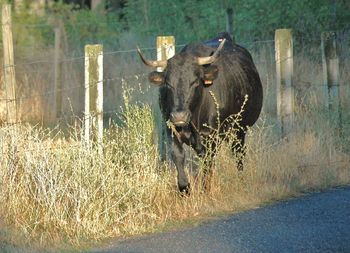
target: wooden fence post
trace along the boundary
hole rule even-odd
[[[99,151],[102,152],[103,130],[103,46],[99,44],[95,45],[86,45],[85,48],[85,99],[84,126],[84,137],[86,144],[90,144],[90,131],[91,127],[96,128],[97,132],[96,137],[97,142]]]
[[[98,47],[99,53],[97,59],[97,69],[98,73],[97,86],[96,92],[97,90],[96,101],[96,119],[97,133],[97,137],[98,149],[100,153],[102,153],[103,141],[103,49],[102,45],[99,45],[99,49]]]
[[[61,50],[62,28],[62,24],[60,21],[59,24],[55,27],[54,31],[55,35],[55,41],[54,62],[54,111],[55,119],[59,118],[61,116],[62,110],[62,86],[61,77],[62,69],[61,56],[62,50]]]
[[[227,15],[226,24],[226,30],[230,35],[233,40],[234,41],[235,41],[235,37],[233,33],[233,18],[234,12],[232,7],[228,7],[226,10],[226,17]]]
[[[157,60],[162,60],[169,59],[175,55],[175,40],[174,36],[158,36],[156,41],[157,53]],[[166,160],[168,156],[168,153],[169,149],[167,145],[167,141],[166,124],[164,121],[160,111],[158,107],[156,114],[158,115],[156,118],[158,122],[156,123],[158,132],[159,134],[158,140],[160,156],[161,156],[161,160]],[[160,67],[158,67],[156,71],[161,72],[164,70]]]
[[[21,11],[23,8],[24,3],[23,2],[25,1],[21,0],[14,0],[14,8],[16,13]]]
[[[276,71],[277,107],[277,113],[281,127],[282,138],[286,137],[291,131],[293,126],[294,110],[294,103],[293,76],[293,46],[292,33],[291,29],[278,29],[275,33],[275,49]]]
[[[17,122],[17,117],[16,94],[15,89],[16,85],[15,72],[14,56],[12,28],[11,5],[5,3],[2,7],[2,27],[3,43],[3,47],[4,67],[3,65],[4,73],[4,81],[6,93],[7,105],[7,121],[10,125]]]
[[[157,51],[157,60],[164,60],[169,59],[175,55],[175,40],[174,36],[158,36],[157,39],[156,43]],[[158,72],[162,72],[164,70],[160,67],[158,67],[157,70]]]
[[[340,108],[339,85],[339,60],[337,52],[336,36],[336,32],[324,32],[321,36],[321,45],[322,55],[323,71],[324,87],[325,95],[328,101],[328,107],[331,115],[338,125],[339,129],[341,129],[341,112]]]

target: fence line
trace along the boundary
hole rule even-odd
[[[113,81],[117,80],[122,81],[125,79],[129,79],[134,78],[138,79],[140,75],[141,76],[147,75],[146,74],[146,73],[142,73],[140,74],[127,76],[125,77],[116,77],[106,78],[102,80],[97,82],[97,83],[92,81],[93,82],[89,82],[94,84],[89,85],[89,87],[96,87],[97,85],[98,84],[105,82]],[[0,98],[0,101],[19,101],[37,97],[45,97],[45,96],[54,94],[55,91],[50,91],[39,94],[21,97],[18,97],[14,99]],[[84,84],[80,84],[72,87],[66,88],[58,89],[58,91],[69,91],[74,89],[83,88],[84,88]]]
[[[101,82],[105,82],[116,81],[116,80],[120,81],[133,78],[138,79],[143,76],[145,76],[149,73],[138,73],[140,74],[136,74],[127,76],[120,77],[120,76],[116,77],[112,77],[103,79]],[[17,101],[38,97],[43,97],[54,94],[54,91],[48,91],[40,94],[30,95],[31,96],[18,97],[14,99],[0,98],[0,101],[10,101],[17,100]],[[295,79],[295,83],[300,83],[298,82],[309,84],[310,88],[315,87],[319,87],[323,88],[325,84],[316,84],[308,82],[299,79]],[[84,84],[80,84],[72,87],[59,89],[59,91],[67,91],[80,88],[84,88]],[[49,71],[17,71],[18,74],[18,72],[33,73],[50,73],[53,71],[47,72]],[[341,87],[348,87],[348,85],[344,83],[343,84],[339,84],[336,86]],[[94,84],[89,87],[93,87],[97,85]]]
[[[27,63],[18,63],[18,64],[2,66],[0,69],[4,69],[13,67],[22,66],[39,64],[50,63],[54,63],[54,60],[38,60],[40,61],[35,61]],[[127,50],[122,50],[110,51],[104,52],[104,55],[110,55],[126,53],[137,53],[137,50],[135,49],[131,49]],[[79,60],[84,60],[85,57],[83,56],[76,56],[78,57],[67,58],[60,60],[59,63],[71,62]],[[150,50],[154,50],[157,48],[155,47],[145,47],[140,49],[144,51]],[[177,45],[180,46],[185,46],[183,45]]]
[[[18,66],[29,65],[45,63],[53,63],[53,60],[49,61],[50,60],[38,60],[40,61],[35,61],[27,63],[19,63],[14,65],[2,66],[1,68],[3,69],[9,67],[14,67]],[[104,52],[104,55],[110,55],[128,53],[137,53],[137,49],[133,49],[129,49],[121,50],[110,51]],[[254,41],[248,42],[243,41],[237,44],[246,45],[250,45],[262,43],[274,43],[274,40],[258,40]],[[78,56],[76,57],[66,58],[59,61],[60,63],[71,62],[84,59],[84,56]],[[139,49],[143,50],[141,51],[156,50],[156,47],[144,47]],[[182,47],[186,45],[187,44],[176,44],[175,47]],[[313,40],[321,43],[321,38]],[[294,36],[293,39],[297,38],[299,37]],[[48,49],[54,49],[49,47],[48,47]]]
[[[138,73],[140,74],[135,74],[127,76],[120,77],[112,77],[104,79],[103,81],[124,80],[122,79],[138,78],[139,76],[143,76],[147,74],[145,73]],[[20,66],[27,65],[32,65],[40,63],[53,63],[53,61],[35,61],[37,62],[23,63],[6,66],[1,69],[4,69],[10,67]],[[38,97],[48,95],[50,95],[54,92],[43,92],[45,93],[38,94],[31,96],[20,97],[15,99],[16,100],[29,99],[27,98]],[[39,71],[41,70],[30,71],[22,70],[24,71],[19,71],[17,72],[30,73],[51,73],[54,71]],[[72,89],[81,88],[83,87],[82,83],[81,85],[74,86],[69,88],[63,88],[59,90],[61,91],[67,91]],[[78,57],[76,58],[65,59],[59,62],[65,62],[77,60],[78,59],[83,61],[84,57]],[[325,85],[321,84],[317,84],[311,83],[310,82],[310,87],[315,87],[319,86],[322,87]],[[268,64],[268,61],[255,61],[256,64]],[[0,98],[0,101],[13,101],[13,99]],[[107,52],[107,54],[111,54],[121,52],[119,51],[114,51],[110,52]],[[309,83],[305,81],[298,79],[294,81],[298,82]],[[288,57],[281,61],[275,61],[275,63],[277,63],[285,61],[289,59]],[[340,83],[336,85],[339,86],[349,86],[346,84],[342,84]],[[130,52],[136,52],[136,50],[130,50]],[[155,47],[153,48],[145,48],[148,49],[156,49]]]
[[[2,69],[9,67],[17,66],[30,65],[45,63],[51,63],[54,61],[52,60],[37,60],[39,61],[35,61],[26,63],[20,63],[13,65],[7,66],[3,66]],[[104,55],[111,55],[127,53],[137,53],[137,50],[135,49],[129,49],[125,50],[121,50],[111,51],[104,52]],[[71,62],[84,59],[84,56],[78,56],[76,57],[66,58],[59,61],[60,63]],[[139,48],[143,51],[154,50],[156,50],[156,47],[145,47],[143,48]],[[264,43],[264,41],[256,41],[252,42],[240,43],[241,44],[249,44]],[[187,44],[178,44],[174,46],[177,47],[182,47],[186,45]],[[321,38],[320,40],[316,40],[319,41],[321,44]],[[21,59],[24,61],[27,59]],[[259,63],[265,63],[263,62],[259,61],[261,62]]]
[[[35,61],[27,63],[19,63],[14,65],[4,66],[3,65],[2,69],[9,67],[38,64],[45,63],[53,63],[53,60],[37,60],[39,61]],[[111,55],[127,53],[137,53],[137,49],[135,48],[136,49],[117,50],[104,52],[104,55]],[[260,40],[262,41],[256,40],[258,41],[246,42],[237,43],[240,44],[245,45],[263,43],[274,43],[274,40]],[[71,62],[84,59],[84,56],[78,56],[76,57],[66,58],[59,61],[60,63]],[[139,49],[143,50],[141,51],[156,50],[156,47],[144,47]],[[182,47],[186,45],[187,44],[176,44],[175,47]],[[321,38],[319,39],[313,41],[317,41],[321,43]],[[288,60],[288,58],[284,58],[283,60]],[[292,38],[295,39],[295,37]]]
[[[0,69],[4,69],[13,67],[39,64],[50,63],[54,63],[54,60],[37,60],[39,61],[35,61],[26,63],[19,63],[12,65],[8,65],[0,67]],[[110,55],[126,53],[137,53],[137,49],[130,49],[128,50],[124,50],[110,51],[104,52],[104,55]],[[72,62],[80,60],[84,60],[84,56],[76,56],[78,57],[66,58],[58,61],[60,63]],[[152,50],[156,50],[156,47],[147,47],[143,48],[139,48],[143,51]],[[256,63],[260,64],[264,63],[268,63],[268,61],[253,61]],[[289,59],[288,57],[286,58],[281,59],[281,61],[274,61],[277,63],[288,60]],[[178,44],[180,45],[175,45],[175,47],[181,47],[186,45],[184,44]],[[250,42],[253,43],[259,43],[259,41],[255,41],[257,42]]]
[[[49,91],[43,93],[29,96],[19,97],[18,97],[14,99],[0,98],[0,101],[16,101],[33,98],[38,97],[44,97],[47,95],[51,95],[55,92],[53,91]],[[115,77],[103,79],[103,80],[96,83],[100,83],[105,82],[117,80],[122,81],[123,79],[134,78],[138,79],[134,74],[133,76],[123,77]],[[72,87],[59,89],[59,91],[68,91],[79,88],[84,88],[84,84],[80,84]],[[90,87],[94,87],[98,84],[95,83],[90,85],[88,86]],[[146,75],[144,74],[140,74],[140,76],[142,75]]]
[[[269,68],[275,64],[283,64],[291,60],[293,57],[286,57],[276,58],[272,56],[272,51],[275,44],[275,40],[259,40],[255,41],[238,43],[249,45],[255,48],[255,45],[266,44],[271,45],[265,53],[269,55],[268,59],[261,60],[262,55],[258,59],[254,59],[255,64],[262,66],[265,66],[265,69],[267,77],[271,82],[271,78],[268,67]],[[46,91],[39,94],[29,95],[25,96],[21,96],[10,99],[11,98],[0,98],[0,102],[3,101],[7,102],[27,100],[33,98],[50,96],[55,94],[55,92],[68,92],[75,89],[80,89],[84,87],[84,85],[80,83],[80,84],[62,88]],[[1,67],[3,70],[8,68],[12,68],[20,66],[29,66],[45,64],[54,64],[55,59],[50,60],[38,60],[29,62],[25,62],[11,65],[5,65]],[[113,81],[121,81],[126,79],[135,78],[141,78],[138,76],[143,76],[147,74],[143,73],[134,75],[127,76],[114,76],[107,78],[105,78],[101,81],[94,84],[91,84],[87,87],[93,87],[102,82],[106,82],[109,83]],[[79,61],[79,66],[84,63],[84,56],[77,56],[73,57],[69,57],[63,58],[56,60],[57,63],[71,63]],[[104,52],[103,55],[106,56],[123,55],[129,53],[137,53],[136,46],[135,49],[116,50],[108,51]],[[298,80],[294,80],[295,83],[290,86],[294,87],[296,83],[310,83],[310,87],[306,87],[309,88],[320,87],[324,86],[320,83],[314,83],[305,81],[300,79]],[[53,70],[51,71],[43,71],[37,70],[31,71],[21,70],[20,73],[25,73],[29,74],[32,73],[53,74]],[[142,50],[145,51],[156,51],[156,47],[143,47]],[[342,86],[344,87],[348,85],[344,82],[335,84],[338,87]],[[185,46],[185,44],[175,44],[174,47],[181,47]],[[321,37],[314,40],[321,43]],[[275,73],[272,73],[272,79],[275,80]],[[67,77],[66,76],[64,82],[67,82]],[[298,37],[293,36],[293,40]],[[49,83],[46,87],[51,85]],[[284,39],[280,40],[283,41]]]

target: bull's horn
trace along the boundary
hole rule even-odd
[[[217,58],[218,55],[220,51],[223,47],[226,40],[227,39],[223,39],[220,44],[218,48],[216,50],[211,56],[205,57],[198,57],[197,59],[197,63],[200,65],[205,65],[213,63]]]
[[[148,66],[153,67],[159,67],[166,68],[167,64],[167,60],[154,61],[145,59],[139,47],[137,47],[137,50],[140,57],[143,63]]]

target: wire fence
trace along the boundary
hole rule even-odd
[[[54,121],[59,120],[51,118],[53,108],[52,103],[55,94],[61,93],[63,102],[61,110],[63,115],[82,115],[84,90],[84,57],[81,52],[70,52],[61,47],[59,58],[55,60],[54,53],[54,44],[40,47],[29,43],[25,45],[19,44],[14,46],[16,59],[14,65],[0,66],[2,71],[8,68],[15,68],[17,81],[16,98],[7,99],[3,85],[0,89],[0,121],[6,121],[6,104],[13,101],[18,102],[17,108],[22,118],[21,122],[30,119],[38,118],[42,121]],[[104,77],[103,81],[105,90],[104,111],[105,116],[118,112],[123,103],[122,92],[122,82],[128,83],[136,92],[135,99],[147,103],[156,104],[157,91],[148,85],[147,77],[148,71],[138,58],[136,46],[127,49],[111,50],[104,50]],[[323,104],[321,93],[324,88],[320,48],[310,48],[306,45],[299,45],[294,53],[294,80],[293,84],[296,90],[297,101],[301,104],[308,104],[315,94],[319,94],[316,99],[319,104]],[[276,114],[275,51],[274,40],[259,40],[238,42],[245,47],[252,53],[254,61],[259,71],[264,87],[264,112],[272,115]],[[344,105],[350,104],[347,97],[349,84],[349,74],[350,63],[345,60],[341,63],[340,83],[338,85],[343,88],[342,101]],[[14,26],[20,26],[25,28],[46,29],[53,31],[54,25],[45,23],[39,24],[30,24],[14,23]],[[347,36],[339,43],[341,50],[340,55],[341,59],[350,58],[350,51],[346,46]],[[157,47],[144,45],[140,48],[149,58],[155,58]],[[55,71],[54,64],[59,64],[61,68],[59,79],[62,87],[54,88]],[[175,46],[177,51],[186,45],[178,42]],[[321,36],[310,42],[321,44]],[[302,38],[295,36],[295,41],[302,41]],[[82,21],[80,25],[92,25]]]

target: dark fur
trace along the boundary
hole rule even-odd
[[[171,138],[169,129],[167,130],[171,147],[172,158],[178,170],[178,184],[180,191],[188,192],[189,188],[189,183],[184,171],[184,154],[183,145],[184,143],[193,147],[200,156],[204,156],[206,153],[205,147],[201,144],[201,139],[210,134],[209,128],[204,126],[204,123],[216,129],[217,127],[217,110],[213,99],[209,92],[210,90],[214,93],[219,105],[220,122],[222,122],[231,115],[239,113],[246,94],[248,98],[242,117],[241,126],[243,130],[238,130],[237,136],[240,141],[231,148],[235,152],[244,152],[244,144],[245,130],[247,126],[252,126],[258,118],[261,110],[262,104],[263,94],[261,82],[257,71],[250,54],[247,50],[228,39],[225,43],[224,48],[220,51],[218,59],[214,63],[209,66],[201,66],[195,63],[196,57],[209,56],[217,49],[201,43],[190,44],[184,47],[182,51],[169,60],[167,67],[164,73],[159,73],[164,78],[165,82],[160,88],[160,106],[165,121],[169,120],[172,112],[187,111],[191,113],[190,123],[186,126],[179,127],[177,128],[180,138]],[[203,79],[212,76],[215,78],[212,85],[206,87]],[[238,166],[239,170],[243,168],[242,162],[240,158]],[[222,132],[227,129],[221,129]]]

